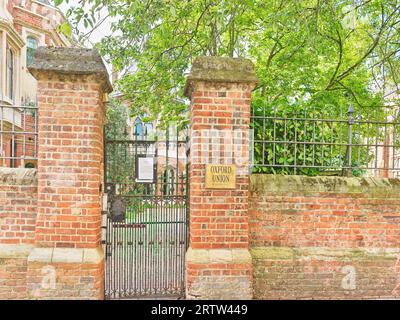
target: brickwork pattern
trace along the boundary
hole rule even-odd
[[[252,267],[249,251],[248,205],[249,169],[248,157],[250,114],[250,102],[251,92],[257,81],[254,75],[254,67],[249,60],[212,57],[200,57],[194,62],[185,91],[191,100],[190,126],[191,134],[190,165],[189,173],[190,185],[190,247],[186,256],[186,276],[187,298],[192,299],[248,299],[252,297]],[[205,185],[207,164],[236,165],[236,184],[234,189],[207,189]],[[238,77],[239,73],[243,78]]]
[[[27,261],[26,257],[18,258],[0,258],[0,300],[4,300],[25,299],[27,296],[27,286],[26,282],[27,268]]]
[[[36,169],[16,169],[2,168],[0,171],[0,244],[33,244],[34,240],[35,227],[35,223],[37,212],[37,190]]]
[[[0,298],[16,299],[104,299],[104,257],[101,243],[101,206],[103,175],[103,155],[104,93],[112,91],[102,59],[95,50],[65,48],[40,48],[36,50],[34,63],[30,66],[30,70],[38,82],[39,123],[38,128],[38,169],[0,168]],[[74,62],[66,66],[65,57]],[[78,59],[82,65],[75,63]]]
[[[188,263],[186,267],[188,268],[186,282],[188,286],[188,294],[187,298],[192,299],[240,299],[247,299],[252,296],[252,289],[249,280],[252,276],[252,265],[251,261],[247,263],[223,263],[219,262],[201,263]]]
[[[333,299],[337,300],[348,299],[400,299],[400,265],[398,261],[399,253],[382,251],[378,252],[364,252],[364,250],[339,250],[329,251],[317,248],[311,252],[306,250],[295,249],[288,255],[289,248],[280,249],[275,246],[274,254],[264,248],[252,249],[254,273],[254,299],[322,299],[326,300]]]
[[[191,159],[202,157],[203,163],[197,163],[192,160],[190,171],[190,236],[192,248],[248,248],[248,219],[247,215],[248,175],[237,175],[236,180],[236,190],[205,190],[205,163],[213,163],[211,151],[208,157],[204,160],[204,150],[212,150],[212,140],[192,139],[191,148]],[[192,97],[191,114],[191,133],[214,130],[225,130],[229,131],[238,130],[242,132],[247,132],[249,126],[250,112],[250,94],[251,86],[247,84],[198,82]],[[223,140],[220,140],[221,147],[217,162],[225,164]],[[242,145],[247,146],[245,136]],[[247,154],[246,146],[244,147],[243,154]],[[232,161],[231,155],[228,160]],[[242,155],[235,155],[239,158]]]
[[[36,299],[57,300],[61,299],[74,300],[100,300],[104,299],[103,293],[104,291],[104,283],[103,279],[104,269],[104,265],[102,262],[97,264],[65,263],[53,263],[49,264],[38,262],[30,262],[27,275],[28,288],[28,299]]]
[[[391,297],[395,298],[397,293],[393,292],[400,279],[398,260],[400,244],[400,214],[398,209],[400,204],[400,185],[396,179],[321,177],[301,177],[254,175],[251,178],[249,211],[250,219],[250,242],[254,265],[254,288],[255,298],[308,299],[349,298],[366,299]],[[354,287],[347,288],[341,284],[348,277],[354,277]]]
[[[100,205],[103,153],[103,126],[104,116],[102,110],[102,88],[94,76],[66,76],[53,74],[38,78],[39,121],[38,188],[39,193],[38,202],[38,213],[36,237],[37,244],[41,246],[70,247],[97,247],[100,243]]]

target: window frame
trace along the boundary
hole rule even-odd
[[[26,66],[29,66],[33,61],[34,53],[37,49],[39,45],[39,40],[36,36],[29,34],[26,39]],[[30,46],[30,40],[33,40],[35,44],[35,46],[34,47]]]
[[[6,72],[7,78],[6,76],[7,92],[8,97],[10,100],[14,100],[15,96],[15,83],[14,85],[15,79],[15,54],[14,50],[11,46],[7,46],[7,61]]]

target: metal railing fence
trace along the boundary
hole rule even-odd
[[[37,106],[18,106],[6,104],[0,104],[0,166],[11,167],[36,167],[38,146],[38,110]]]
[[[397,177],[400,172],[400,135],[399,128],[400,122],[399,115],[400,107],[355,108],[351,105],[345,108],[339,108],[334,106],[321,108],[311,107],[298,108],[290,107],[283,108],[266,106],[252,108],[251,119],[251,127],[254,131],[253,152],[253,172],[264,173],[300,174],[309,175],[340,175]]]

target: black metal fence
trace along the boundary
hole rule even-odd
[[[327,106],[323,108],[309,107],[300,108],[288,107],[282,108],[265,106],[252,108],[251,121],[251,127],[254,131],[253,172],[314,175],[340,175],[398,177],[400,169],[400,156],[399,107],[358,108],[351,105],[344,108],[340,108],[333,106]]]
[[[29,168],[36,167],[37,163],[38,137],[38,111],[37,106],[19,106],[4,104],[0,104],[0,166],[11,167],[25,167]]]

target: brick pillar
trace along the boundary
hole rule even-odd
[[[101,206],[103,167],[103,146],[104,96],[112,90],[106,69],[97,51],[88,49],[68,48],[38,48],[34,61],[29,70],[38,81],[39,122],[38,127],[39,140],[38,159],[38,211],[35,234],[35,247],[28,258],[28,297],[32,299],[66,298],[75,299],[103,299],[104,264],[101,243]]]
[[[190,243],[186,258],[186,277],[187,299],[252,299],[252,265],[249,250],[248,206],[249,168],[249,133],[251,92],[257,83],[253,65],[250,60],[215,57],[199,57],[194,63],[186,85],[186,94],[191,100],[191,117],[190,121],[191,137],[190,167],[189,171],[190,185]],[[236,181],[232,181],[232,176],[227,175],[222,183],[211,175],[210,164],[224,166],[214,166],[224,171],[229,167],[231,172],[236,171]],[[206,183],[206,177],[212,183]],[[206,173],[208,167],[210,173]]]

